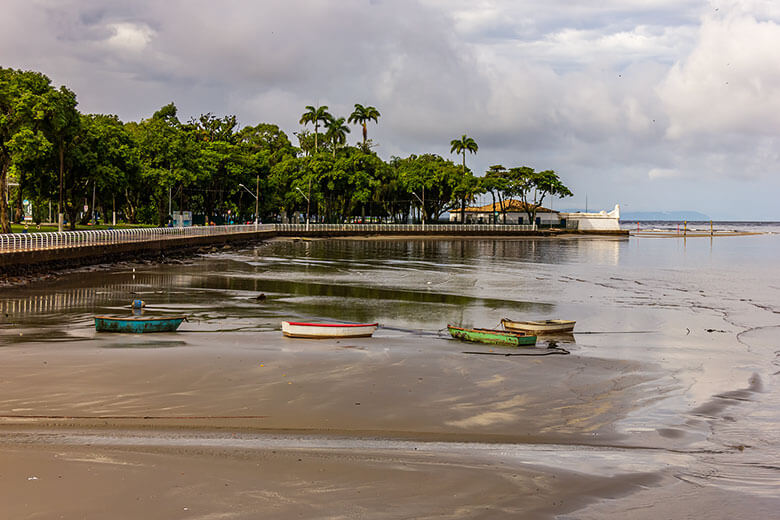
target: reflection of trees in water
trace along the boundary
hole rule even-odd
[[[105,272],[80,273],[67,277],[49,287],[47,294],[37,294],[35,290],[19,292],[0,301],[0,313],[12,315],[40,314],[130,303],[133,298],[152,300],[154,304],[181,302],[181,296],[169,294],[171,289],[181,288],[275,294],[280,310],[294,310],[296,305],[303,311],[326,315],[347,314],[359,319],[368,318],[379,310],[386,314],[388,304],[400,316],[413,317],[428,314],[451,313],[453,307],[511,308],[515,310],[540,310],[537,304],[504,300],[500,294],[487,298],[433,291],[425,285],[428,275],[458,264],[475,267],[493,261],[553,264],[573,261],[617,265],[621,245],[625,240],[597,239],[546,239],[480,240],[458,239],[364,240],[281,241],[259,247],[250,253],[252,264],[245,263],[246,256],[227,258],[211,257],[187,266],[150,266],[160,272],[132,273],[126,270],[119,273]],[[419,285],[404,288],[378,287],[379,280],[370,275],[351,279],[355,261],[378,268],[409,269]],[[190,298],[213,301],[215,306],[226,297],[191,293]],[[312,301],[284,302],[289,297]],[[297,274],[306,273],[305,279]]]
[[[480,263],[487,259],[509,260],[551,264],[582,262],[617,265],[620,247],[627,239],[579,237],[567,238],[466,239],[350,240],[288,241],[274,243],[271,247],[276,255],[327,261],[344,260],[372,262],[386,260],[432,262],[446,264],[456,261],[468,264]]]
[[[183,286],[191,283],[194,277],[178,273],[144,274],[124,273],[120,275],[107,275],[103,273],[92,273],[89,277],[83,281],[83,285],[89,284],[89,287],[52,287],[51,292],[44,294],[31,294],[0,300],[0,312],[4,315],[46,314],[50,312],[89,308],[102,305],[108,305],[126,301],[129,307],[131,300],[138,297],[135,293]],[[100,278],[111,277],[112,281],[100,283]]]

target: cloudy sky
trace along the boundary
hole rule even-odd
[[[368,129],[382,158],[432,152],[449,158],[449,141],[466,133],[479,143],[479,153],[466,159],[477,175],[493,164],[555,170],[576,194],[572,199],[552,202],[554,208],[583,208],[610,209],[619,202],[625,212],[697,210],[717,219],[780,220],[780,2],[773,0],[603,0],[597,2],[505,0],[2,0],[0,19],[0,66],[44,71],[56,85],[66,85],[77,93],[82,112],[113,113],[126,121],[147,118],[160,106],[175,101],[182,120],[206,112],[237,115],[241,124],[277,123],[291,136],[306,105],[327,105],[335,115],[347,116],[355,103],[377,106],[382,118]],[[359,129],[353,128],[352,141],[360,139]]]

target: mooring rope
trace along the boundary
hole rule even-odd
[[[265,415],[238,415],[234,416],[226,415],[221,416],[217,415],[211,415],[199,416],[195,415],[187,416],[166,416],[136,415],[121,415],[113,416],[109,415],[93,416],[69,415],[10,415],[2,414],[0,419],[51,419],[74,420],[117,420],[126,419],[149,420],[184,420],[207,419],[262,419],[270,417]]]

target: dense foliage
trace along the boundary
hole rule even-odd
[[[488,192],[500,200],[517,196],[534,212],[546,195],[571,196],[554,171],[537,172],[527,167],[507,169],[492,166],[484,177],[476,177],[466,166],[466,152],[477,153],[477,143],[466,135],[451,142],[452,152],[463,156],[460,165],[432,153],[382,161],[372,149],[375,145],[368,137],[367,123],[378,123],[381,116],[377,108],[358,104],[346,118],[330,115],[327,106],[307,106],[300,119],[302,130],[296,133],[297,147],[277,125],[263,123],[238,129],[236,116],[217,117],[209,113],[182,123],[173,103],[162,107],[146,120],[124,123],[114,115],[80,114],[75,94],[65,87],[55,88],[43,73],[0,68],[0,195],[0,232],[10,232],[10,222],[23,219],[23,200],[32,201],[35,222],[47,221],[52,207],[72,229],[97,217],[108,223],[116,213],[124,222],[167,225],[173,212],[190,211],[207,223],[290,220],[308,218],[323,222],[365,221],[369,218],[405,223],[409,218],[435,220],[447,211],[465,208],[477,195]],[[351,124],[360,125],[362,139],[353,146],[347,144]]]

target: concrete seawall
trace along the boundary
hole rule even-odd
[[[374,231],[337,231],[321,230],[299,231],[260,230],[237,233],[186,237],[174,237],[140,242],[20,251],[0,252],[0,277],[20,276],[84,266],[136,260],[162,259],[168,256],[190,254],[202,249],[227,245],[248,244],[278,237],[322,238],[359,237],[408,238],[414,239],[429,238],[450,238],[475,239],[484,238],[507,239],[519,237],[564,237],[581,236],[628,237],[628,231],[577,232],[553,230],[503,232],[471,230],[454,230],[444,233],[440,231],[410,230],[400,234],[396,231],[385,233]]]

